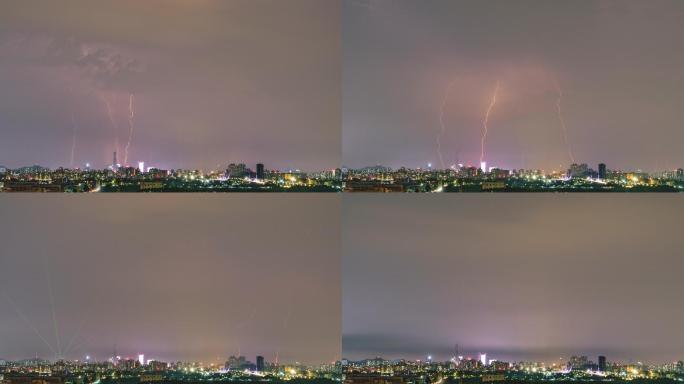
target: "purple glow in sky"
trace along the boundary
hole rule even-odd
[[[483,352],[493,359],[508,361],[530,360],[552,362],[572,354],[607,355],[611,361],[671,362],[679,360],[684,352],[684,336],[678,331],[684,318],[680,295],[684,287],[679,271],[684,267],[679,233],[683,222],[684,210],[680,196],[626,195],[565,195],[511,194],[503,195],[347,195],[343,196],[342,278],[343,356],[352,359],[373,357],[423,359],[428,355],[445,362],[454,355],[454,344],[459,344],[462,355],[476,357]]]
[[[162,168],[223,169],[229,162],[263,163],[269,168],[331,169],[340,166],[340,94],[339,1],[295,0],[277,2],[265,0],[135,1],[108,1],[95,3],[81,0],[47,2],[30,0],[18,2],[3,2],[0,6],[0,165],[14,167],[36,164],[53,167],[70,165],[73,146],[75,165],[82,167],[87,162],[100,169],[111,163],[114,150],[122,163],[128,146],[128,163],[134,165],[139,161]]]
[[[343,69],[343,165],[354,167],[373,165],[424,167],[429,163],[440,166],[437,138],[445,167],[460,163],[479,166],[483,120],[497,82],[500,86],[497,102],[489,117],[485,160],[491,167],[566,170],[572,159],[593,165],[604,161],[610,169],[669,170],[684,166],[684,154],[679,148],[684,140],[684,33],[684,3],[676,0],[600,0],[557,2],[538,0],[456,0],[355,0],[342,3]],[[562,122],[557,114],[559,87],[562,92]],[[446,104],[443,95],[451,87]]]

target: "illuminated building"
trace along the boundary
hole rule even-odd
[[[571,357],[567,364],[567,368],[570,370],[575,371],[582,371],[587,369],[592,365],[587,356],[571,356]]]
[[[225,364],[225,368],[228,370],[241,370],[246,368],[250,366],[251,364],[252,363],[248,362],[244,356],[230,356],[228,360]]]
[[[112,167],[112,170],[116,171],[118,168],[117,156],[117,152],[115,150],[113,153],[113,159],[111,167]]]

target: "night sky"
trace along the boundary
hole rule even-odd
[[[47,344],[68,358],[106,360],[116,350],[120,356],[137,358],[138,353],[166,361],[180,359],[222,364],[228,356],[241,353],[254,362],[257,354],[272,362],[279,353],[280,362],[327,363],[340,358],[340,323],[339,198],[326,195],[246,195],[201,195],[91,196],[47,196],[37,199],[27,196],[4,197],[0,202],[3,219],[0,223],[0,359],[17,359],[37,356],[52,359],[56,356]],[[53,328],[53,301],[57,332]]]
[[[681,231],[684,209],[678,196],[626,195],[464,195],[457,199],[433,195],[412,196],[404,195],[345,195],[343,206],[343,292],[343,356],[353,359],[373,357],[424,359],[431,354],[436,361],[451,359],[457,342],[462,355],[474,357],[485,351],[491,359],[507,360],[532,359],[549,362],[567,361],[571,354],[587,354],[595,361],[599,353],[614,361],[672,362],[681,359],[684,352],[681,325],[684,320],[681,293],[684,289]]]
[[[445,168],[458,163],[479,165],[484,115],[499,81],[498,99],[490,114],[485,150],[487,164],[508,168],[566,169],[571,160],[557,113],[558,86],[562,92],[561,110],[573,159],[593,165],[603,161],[612,169],[668,170],[684,166],[684,153],[679,149],[684,141],[684,32],[684,2],[676,0],[597,0],[560,2],[540,0],[458,0],[350,0],[343,3],[343,164],[354,167],[379,164],[392,166],[441,167],[436,148],[442,110],[445,129],[440,138]],[[449,83],[452,89],[445,103],[444,96]]]
[[[266,168],[317,170],[374,165],[445,168],[458,163],[477,165],[482,155],[490,167],[565,169],[570,162],[607,163],[609,169],[665,170],[684,166],[684,2],[677,0],[598,0],[555,2],[540,0],[345,0],[256,0],[26,1],[0,3],[0,166],[32,165],[105,168],[117,150],[119,162],[165,168],[222,169],[230,162],[265,163]],[[122,356],[223,362],[229,354],[264,355],[267,361],[322,363],[345,357],[451,358],[456,342],[465,356],[487,352],[492,359],[566,360],[570,354],[607,355],[609,360],[663,362],[679,359],[684,355],[681,238],[684,207],[676,196],[626,195],[467,195],[463,196],[351,195],[154,195],[138,196],[11,196],[0,199],[0,359],[110,357],[114,349]],[[483,121],[488,108],[487,134],[483,142]]]
[[[0,3],[0,165],[15,167],[36,164],[47,166],[83,166],[87,162],[100,169],[112,163],[112,153],[117,147],[121,164],[129,136],[130,100],[133,93],[134,130],[127,163],[137,165],[138,160],[161,168],[222,169],[230,162],[265,163],[267,168],[333,169],[340,164],[340,5],[338,1],[298,0],[279,1],[263,0],[154,0],[141,2],[133,0],[94,2],[83,0],[46,2],[30,0]]]

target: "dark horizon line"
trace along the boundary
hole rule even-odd
[[[429,360],[427,355],[422,359],[417,359],[404,357],[388,358],[378,355],[373,357],[355,358],[354,359],[342,357],[342,360],[346,360],[353,363],[357,363],[372,360],[379,360],[391,362],[404,361],[409,361],[427,363],[436,363],[436,364],[452,362],[454,358],[462,357],[465,360],[480,360],[478,355],[473,356],[470,354],[462,354],[464,355],[454,356],[450,359],[442,360],[434,358]],[[576,353],[561,357],[556,360],[566,363],[571,357],[580,357],[584,356],[589,358],[603,356],[607,358],[611,355],[608,353],[601,354],[595,351],[593,354],[583,353]],[[672,363],[672,361],[653,363],[644,363],[645,359],[637,359],[634,361],[624,361],[619,359],[611,360],[609,359],[610,362],[620,364],[632,364],[637,363],[647,365],[658,365]],[[531,359],[517,358],[511,361],[499,360],[498,361],[511,363],[526,362],[543,363],[551,359]],[[482,352],[489,357],[494,357],[487,353]],[[679,361],[684,360],[683,358]]]
[[[103,168],[86,168],[63,166],[51,167],[38,164],[27,165],[15,167],[10,167],[0,164],[0,168],[13,171],[26,168],[42,168],[51,171],[61,170],[84,171],[88,170],[93,171],[103,171],[112,170],[110,165]],[[311,170],[300,168],[265,168],[265,171],[288,172],[303,172],[312,173],[329,171],[341,168],[339,167],[331,169],[327,168]],[[159,170],[190,171],[200,171],[205,172],[205,170],[200,168],[170,168],[150,167],[150,168]],[[138,166],[132,165],[119,165],[119,169],[131,168],[138,169]],[[233,163],[226,163],[226,167],[232,164],[248,164],[243,162]],[[210,172],[223,170],[220,168],[206,171]],[[265,165],[265,163],[254,163],[254,165],[260,164]]]
[[[63,357],[59,358],[55,357],[49,358],[48,357],[36,356],[20,358],[4,358],[0,355],[0,361],[13,362],[19,362],[35,360],[41,360],[53,364],[61,361],[68,362],[80,362],[84,363],[88,362],[93,364],[106,363],[111,362],[111,357],[103,360],[101,359],[80,359]],[[208,359],[168,358],[159,358],[149,359],[152,361],[168,363],[174,363],[178,362],[187,363],[204,363],[206,362],[210,364],[212,360],[216,360],[216,357]],[[256,354],[252,356],[234,354],[223,358],[223,360],[217,360],[222,364],[232,357],[245,357],[247,361],[251,361],[250,359],[255,358],[260,356],[264,358],[265,362],[275,364],[275,360],[268,360],[266,355],[260,354]],[[278,361],[278,365],[282,366],[287,365],[295,365],[313,366],[330,364],[332,362],[324,362],[316,363],[297,361],[287,361]],[[118,356],[122,358],[117,361],[138,360],[138,357],[134,356],[128,356],[124,357]],[[91,356],[87,354],[83,356]]]
[[[318,168],[314,170],[299,168],[264,168],[268,171],[285,172],[293,171],[314,173],[328,171],[336,169],[342,169],[356,171],[377,168],[385,168],[391,172],[403,169],[428,171],[437,172],[446,172],[472,168],[478,169],[482,168],[473,164],[459,164],[459,167],[450,167],[444,168],[431,166],[421,167],[422,166],[412,167],[407,165],[395,166],[380,164],[353,167],[342,165],[332,169],[328,168]],[[98,168],[59,166],[54,167],[37,164],[27,165],[12,167],[0,164],[0,168],[4,168],[8,170],[17,170],[27,168],[43,168],[50,171],[61,170],[85,171],[88,170],[102,171],[111,170],[111,165],[102,168]],[[668,168],[657,170],[645,170],[640,168],[632,169],[608,168],[606,169],[615,172],[643,172],[647,173],[670,172],[684,169],[684,166],[672,169]],[[201,168],[170,167],[172,168],[150,167],[151,168],[161,170],[171,170],[206,171]],[[492,169],[503,170],[511,170],[540,171],[547,172],[542,168],[519,168],[491,167]],[[589,165],[594,163],[584,162],[575,162],[567,165],[565,170],[574,165]],[[138,166],[131,164],[127,165],[119,165],[119,168],[131,168],[138,169]],[[230,162],[225,165],[234,164],[249,164],[244,162]],[[217,167],[216,169],[208,169],[208,171],[216,171],[222,169]],[[595,165],[606,165],[606,163],[599,162]],[[266,165],[258,162],[253,165],[261,164]]]
[[[417,166],[418,167],[413,167],[405,165],[397,166],[392,166],[381,164],[376,164],[374,165],[370,165],[351,167],[343,165],[341,168],[351,170],[362,170],[376,168],[386,168],[392,171],[396,171],[402,169],[432,171],[456,171],[463,168],[473,168],[480,169],[480,166],[473,164],[457,164],[461,166],[455,168],[449,167],[444,168],[426,165],[425,167]],[[673,169],[668,168],[660,170],[648,171],[638,168],[632,170],[628,170],[617,168],[607,168],[608,170],[616,172],[648,172],[646,173],[660,172],[675,171],[679,169],[684,169],[684,166]],[[510,168],[500,167],[492,167],[492,169],[505,170],[547,171],[542,168],[532,168],[514,167]],[[590,166],[590,164],[601,165],[607,165],[606,163],[600,162],[593,163],[585,162],[576,162],[566,165],[566,170],[573,165],[585,165]]]

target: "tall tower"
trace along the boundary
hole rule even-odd
[[[605,372],[607,367],[606,362],[606,357],[602,355],[601,355],[599,356],[598,357],[598,370],[602,372]]]
[[[115,366],[118,364],[117,353],[117,346],[118,345],[114,344],[111,359],[112,364]]]
[[[598,177],[603,180],[606,179],[607,174],[606,165],[605,163],[599,163],[598,166]]]
[[[117,153],[115,150],[113,153],[113,158],[112,167],[115,171],[117,167]]]

